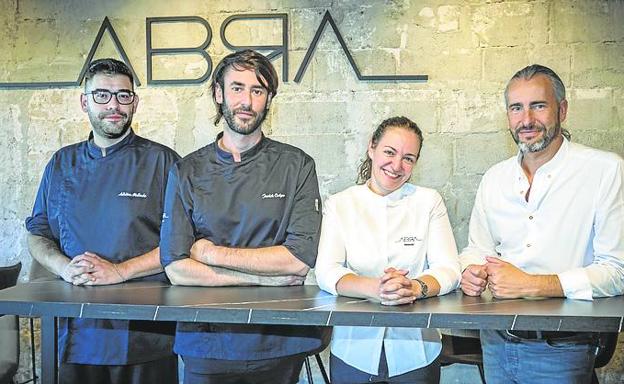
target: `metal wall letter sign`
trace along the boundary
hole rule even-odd
[[[221,40],[226,47],[234,51],[246,49],[251,49],[259,51],[269,50],[271,51],[268,55],[264,55],[270,60],[273,60],[283,55],[282,62],[283,62],[282,77],[282,82],[288,82],[288,40],[288,15],[284,13],[279,13],[277,14],[251,14],[233,15],[224,20],[221,26],[220,33]],[[225,30],[229,24],[237,20],[266,20],[269,19],[282,19],[282,44],[275,46],[234,46],[225,38]]]
[[[299,83],[304,75],[310,60],[327,23],[329,23],[335,34],[341,47],[347,58],[358,79],[362,81],[410,81],[425,82],[429,79],[427,75],[362,75],[342,36],[329,11],[326,11],[322,20],[308,49],[301,65],[295,77],[294,82]]]
[[[123,61],[127,64],[133,75],[137,86],[141,85],[138,77],[132,66],[124,49],[112,25],[107,17],[105,17],[88,54],[77,80],[73,81],[45,82],[32,82],[0,83],[0,89],[31,89],[60,88],[80,86],[90,63],[100,43],[105,31],[108,30],[116,49]]]
[[[164,17],[146,18],[146,51],[147,73],[147,84],[154,84],[184,85],[195,84],[199,84],[205,82],[209,77],[212,71],[212,62],[210,57],[205,50],[209,45],[212,38],[212,30],[209,24],[205,19],[195,16],[189,16],[185,17]],[[205,41],[200,45],[196,47],[184,48],[161,48],[157,49],[152,47],[152,38],[151,29],[153,23],[175,23],[178,22],[197,23],[205,27],[207,34]],[[152,58],[156,55],[165,55],[186,54],[191,53],[199,54],[204,57],[208,65],[206,72],[200,77],[196,79],[170,79],[154,80],[152,76]]]
[[[206,20],[198,16],[178,16],[174,17],[146,17],[146,69],[148,85],[192,85],[204,83],[210,76],[212,72],[212,59],[206,51],[212,39],[212,29]],[[220,30],[220,37],[223,44],[229,49],[234,50],[251,49],[270,52],[266,55],[271,61],[282,57],[282,82],[288,82],[289,54],[288,15],[284,13],[274,14],[242,14],[230,16],[223,21]],[[270,20],[273,19],[282,20],[282,40],[281,45],[260,45],[236,46],[229,42],[225,36],[225,31],[230,24],[239,20]],[[427,75],[362,75],[337,26],[329,11],[326,11],[294,79],[295,83],[300,83],[314,54],[321,36],[329,23],[341,47],[357,77],[361,81],[400,81],[425,82],[429,79]],[[76,81],[36,82],[10,82],[0,83],[0,89],[30,89],[76,87],[82,83],[87,69],[95,54],[105,31],[108,30],[117,51],[134,75],[136,85],[140,87],[141,83],[109,19],[105,17]],[[207,35],[205,41],[197,47],[159,48],[154,48],[152,38],[152,25],[161,23],[198,23],[206,29]],[[153,59],[155,55],[197,54],[202,56],[207,62],[207,69],[203,75],[194,79],[153,79]]]

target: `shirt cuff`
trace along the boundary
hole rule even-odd
[[[566,298],[582,300],[593,300],[593,294],[592,287],[586,272],[583,268],[578,268],[563,272],[557,275],[559,279],[564,295]]]
[[[315,275],[317,279],[317,282],[320,288],[334,295],[338,295],[336,288],[337,282],[344,276],[348,274],[356,274],[348,268],[340,267],[330,270],[322,270],[322,276],[319,276],[315,270]]]
[[[449,268],[445,269],[437,268],[436,270],[432,269],[426,270],[420,273],[418,277],[425,275],[429,275],[436,279],[440,287],[440,291],[438,295],[439,296],[446,294],[456,289],[459,285],[459,279],[455,277],[456,273]]]
[[[460,269],[460,273],[464,271],[468,266],[473,264],[476,265],[482,265],[486,263],[486,261],[484,257],[479,255],[473,254],[468,254],[464,253],[464,254],[459,255],[459,260],[461,265]]]

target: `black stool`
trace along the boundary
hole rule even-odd
[[[0,383],[14,383],[14,378],[19,366],[19,322],[17,316],[9,315],[6,316],[0,315],[0,333],[3,347],[0,353]],[[15,286],[22,266],[21,262],[14,265],[5,267],[0,267],[0,290]]]
[[[477,366],[481,380],[481,383],[485,383],[485,378],[483,364],[482,351],[479,337],[468,337],[442,334],[442,350],[440,356],[440,362],[441,366],[445,366],[457,363],[473,365]]]
[[[331,340],[332,331],[332,327],[322,327],[320,331],[321,331],[321,346],[315,350],[309,352],[304,361],[308,382],[308,383],[313,384],[313,379],[310,361],[310,356],[314,356],[318,365],[325,384],[330,384],[330,381],[321,358],[320,353],[327,348]]]

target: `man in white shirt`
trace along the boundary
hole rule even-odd
[[[518,155],[495,165],[484,175],[478,190],[470,222],[469,243],[460,256],[463,268],[461,287],[464,293],[471,296],[479,296],[488,288],[496,298],[546,297],[563,297],[586,300],[598,297],[621,295],[624,291],[624,163],[620,156],[569,142],[570,134],[560,126],[567,116],[568,106],[563,83],[555,71],[540,65],[531,65],[517,72],[508,83],[505,93],[509,130],[519,148]],[[597,343],[597,335],[587,332],[507,331],[481,331],[486,379],[489,384],[514,382],[589,383],[594,362]]]

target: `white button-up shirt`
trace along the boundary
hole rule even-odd
[[[528,273],[541,274],[557,274],[566,297],[570,298],[590,300],[594,297],[622,295],[624,291],[624,161],[617,155],[576,144],[564,139],[562,146],[551,160],[539,168],[534,176],[528,202],[525,196],[530,185],[521,167],[521,154],[495,165],[484,175],[478,190],[470,221],[469,243],[460,256],[463,268],[471,264],[485,264],[484,256],[498,256]]]
[[[325,204],[319,249],[315,272],[319,287],[336,295],[336,284],[346,273],[370,277],[382,277],[387,266],[409,270],[408,277],[413,278],[424,275],[432,275],[441,285],[441,295],[457,288],[460,278],[460,269],[456,246],[445,206],[440,195],[434,190],[405,183],[400,189],[386,196],[380,196],[374,193],[365,185],[353,186],[328,198]],[[331,350],[334,355],[358,369],[371,374],[377,374],[383,344],[385,350],[390,377],[429,365],[441,352],[440,334],[434,329],[334,326]]]

